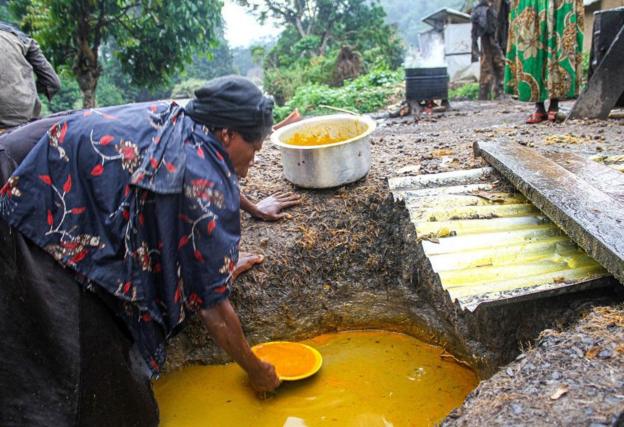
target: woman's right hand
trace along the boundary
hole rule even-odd
[[[200,310],[201,318],[209,333],[218,345],[222,348],[247,372],[253,389],[263,393],[272,391],[280,385],[280,381],[276,373],[274,366],[259,359],[253,352],[244,336],[239,319],[227,298],[210,307]]]
[[[276,373],[274,366],[268,363],[259,360],[259,363],[256,368],[248,372],[249,377],[252,388],[257,392],[269,392],[274,390],[282,383]]]

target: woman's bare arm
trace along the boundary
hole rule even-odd
[[[252,387],[259,392],[264,392],[271,391],[279,386],[280,381],[276,374],[273,366],[258,359],[252,351],[243,333],[238,316],[228,300],[226,299],[207,309],[201,310],[201,315],[203,322],[209,333],[220,347],[222,348],[245,370],[249,376]]]

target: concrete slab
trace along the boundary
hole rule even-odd
[[[622,199],[622,189],[624,189],[624,175],[588,159],[563,155],[543,156],[536,151],[517,144],[489,142],[477,142],[474,146],[475,154],[480,156],[501,173],[521,192],[573,240],[617,279],[624,284],[624,203]]]

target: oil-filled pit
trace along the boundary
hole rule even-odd
[[[347,426],[430,425],[440,422],[451,410],[458,406],[476,385],[478,379],[471,369],[458,363],[451,357],[446,357],[442,348],[429,345],[406,335],[379,331],[351,331],[323,335],[304,341],[323,354],[325,366],[314,377],[298,382],[284,382],[273,398],[259,400],[248,385],[246,375],[238,365],[200,366],[189,367],[170,374],[156,384],[155,392],[160,404],[161,424],[166,425],[203,426],[207,425],[302,426],[333,425]]]
[[[496,172],[478,178],[477,182],[451,183],[427,188],[430,198],[458,195],[447,188],[476,185],[483,188],[469,188],[466,196],[478,201],[475,205],[435,205],[435,219],[441,221],[480,221],[484,223],[509,217],[515,220],[494,221],[495,227],[511,227],[496,232],[518,235],[525,226],[552,231],[532,234],[546,238],[535,242],[522,263],[511,255],[514,249],[501,250],[491,263],[512,261],[511,268],[522,271],[526,263],[534,264],[538,276],[550,274],[550,281],[536,281],[530,290],[514,287],[499,290],[499,295],[467,295],[463,306],[449,297],[445,275],[440,275],[443,257],[434,262],[427,255],[425,247],[463,238],[454,229],[424,231],[420,239],[409,200],[395,200],[386,179],[400,169],[383,152],[398,144],[383,142],[384,136],[374,141],[372,170],[367,179],[341,188],[321,191],[303,191],[305,203],[291,212],[293,218],[282,223],[268,224],[244,218],[242,249],[265,254],[265,262],[239,279],[231,296],[251,344],[275,340],[311,340],[321,335],[342,331],[370,329],[400,332],[445,349],[443,361],[451,355],[471,366],[480,379],[487,379],[503,365],[509,363],[545,329],[560,328],[577,320],[583,309],[598,304],[611,304],[619,299],[615,290],[603,278],[583,276],[571,281],[562,271],[574,270],[576,253],[581,268],[594,266],[546,220]],[[188,367],[196,373],[197,365],[227,363],[225,355],[214,346],[196,319],[169,344],[168,373],[162,379],[163,390],[187,372],[178,368]],[[269,147],[257,161],[258,173],[243,187],[252,198],[291,188],[280,176],[279,159],[276,149]],[[451,169],[469,169],[483,165],[469,154],[470,143],[455,149],[465,151]],[[281,387],[267,405],[286,400],[290,389],[305,388],[306,383]],[[166,426],[170,406],[157,387]],[[488,267],[493,276],[510,268],[492,265]],[[404,404],[401,411],[408,414],[417,411],[412,404]],[[205,406],[222,409],[227,403],[217,400]],[[420,173],[444,171],[425,166]],[[505,193],[509,199],[500,203],[495,200]],[[424,152],[431,153],[431,145],[420,147]],[[440,208],[450,208],[446,219]],[[418,148],[407,147],[402,155]],[[469,264],[452,268],[469,269]],[[325,364],[321,373],[332,364]],[[469,255],[462,262],[469,263]]]

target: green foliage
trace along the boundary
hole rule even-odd
[[[479,93],[479,83],[475,82],[471,83],[468,83],[456,88],[449,90],[449,100],[473,100],[478,99]]]
[[[81,93],[77,83],[67,71],[62,71],[58,74],[61,81],[61,90],[55,95],[51,101],[44,98],[42,101],[46,111],[52,113],[80,108]]]
[[[264,88],[275,97],[278,105],[282,105],[295,95],[297,89],[303,86],[309,87],[311,92],[328,85],[341,83],[334,80],[337,56],[342,46],[348,46],[362,58],[364,72],[375,69],[388,68],[393,69],[401,65],[403,54],[403,46],[394,28],[384,22],[385,13],[377,0],[239,0],[240,4],[247,6],[263,20],[269,15],[286,26],[276,44],[268,53],[264,59]]]
[[[124,73],[131,77],[133,83],[144,87],[154,87],[170,78],[183,69],[185,63],[190,62],[198,50],[213,46],[217,36],[215,30],[220,27],[222,2],[218,0],[102,0],[96,1],[54,0],[10,0],[14,8],[22,8],[26,3],[26,12],[21,23],[23,28],[30,29],[33,36],[37,39],[56,66],[67,66],[75,75],[86,100],[91,90],[95,88],[101,68],[98,56],[100,47],[107,42],[115,45],[114,57],[118,59]]]
[[[2,21],[12,23],[17,23],[18,20],[15,18],[5,1],[0,1],[0,21]]]
[[[271,68],[265,68],[264,79],[263,85],[265,90],[272,95],[280,106],[287,100],[293,97],[297,88],[307,84],[330,84],[335,63],[335,51],[333,56],[316,56],[304,61],[294,63],[291,67]]]
[[[584,87],[587,83],[589,79],[590,56],[590,52],[587,51],[582,53],[583,57],[582,58],[582,84]]]
[[[374,112],[387,105],[391,97],[396,94],[397,90],[402,84],[404,77],[402,71],[391,71],[380,69],[359,77],[339,88],[334,88],[327,85],[313,83],[301,86],[296,91],[292,99],[287,102],[284,106],[275,108],[274,115],[276,121],[283,120],[295,107],[304,114],[309,115],[327,114],[330,110],[320,105],[327,105],[355,112],[363,113]]]
[[[103,76],[105,77],[100,78],[97,88],[96,94],[97,100],[97,105],[102,107],[107,106],[120,105],[126,103],[126,101],[124,98],[124,94],[121,89],[116,86],[107,76]]]
[[[257,65],[253,56],[254,48],[252,47],[251,49],[238,47],[231,50],[233,66],[233,71],[235,74],[246,75],[252,69]],[[262,53],[260,60],[262,60],[263,55]]]
[[[181,82],[175,85],[172,90],[171,97],[175,99],[186,98],[190,98],[194,96],[194,92],[205,84],[207,80],[193,79],[189,79]]]
[[[193,55],[192,61],[185,69],[180,78],[185,79],[195,79],[208,80],[217,77],[234,73],[233,55],[224,36],[221,24],[216,30],[217,35],[217,40],[213,46]],[[174,84],[179,82],[174,79]]]

